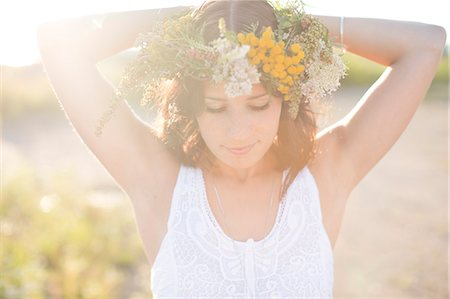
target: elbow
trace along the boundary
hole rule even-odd
[[[417,33],[418,33],[417,37],[415,40],[414,44],[405,51],[404,59],[409,59],[411,55],[415,57],[416,61],[420,56],[427,65],[431,65],[440,61],[444,51],[446,42],[446,30],[442,27],[438,25],[430,24],[424,24]]]
[[[35,32],[36,43],[41,56],[41,59],[43,59],[43,52],[48,49],[49,42],[48,39],[48,34],[45,28],[45,25],[41,24],[39,24]]]
[[[445,47],[447,35],[446,34],[446,30],[442,27],[438,25],[428,25],[426,30],[427,40],[425,47],[429,50],[436,53],[440,56],[441,56],[443,51]]]
[[[36,39],[40,52],[41,52],[48,49],[52,45],[52,41],[54,38],[52,39],[51,28],[49,24],[47,23],[40,23],[36,29],[35,33]]]
[[[63,45],[66,49],[70,42],[75,38],[74,34],[70,31],[68,26],[61,22],[55,21],[49,21],[51,22],[40,23],[37,27],[35,32],[37,41],[39,46],[41,50],[54,49],[60,49]]]
[[[59,23],[53,22],[48,22],[39,24],[35,32],[36,40],[39,51],[42,59],[47,58],[54,59],[57,57],[61,57],[62,54],[67,55],[74,54],[74,51],[79,51],[74,42],[75,37],[67,28],[63,26]]]
[[[38,40],[42,40],[49,36],[50,34],[50,29],[51,27],[49,23],[41,23],[37,26],[35,34]]]

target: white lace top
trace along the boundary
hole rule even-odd
[[[216,220],[207,200],[202,169],[193,167],[181,166],[173,195],[168,223],[168,230],[162,242],[151,271],[151,290],[155,299],[166,298],[332,298],[334,277],[334,264],[332,247],[322,222],[318,189],[313,177],[307,166],[301,170],[280,202],[275,223],[270,232],[264,239],[256,241],[249,239],[245,242],[236,241],[238,252],[234,249],[232,239],[225,234]]]

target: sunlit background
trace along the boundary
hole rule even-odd
[[[0,65],[19,66],[35,63],[39,60],[39,56],[36,43],[35,32],[37,24],[44,21],[68,16],[125,10],[132,10],[165,6],[188,5],[195,5],[201,2],[197,0],[187,1],[176,0],[168,1],[133,0],[128,1],[84,0],[75,1],[59,0],[42,0],[38,1],[24,0],[7,0],[1,2],[0,11],[0,34],[1,38],[0,57]],[[445,4],[442,0],[416,1],[397,1],[387,0],[369,1],[347,0],[313,0],[304,2],[308,5],[308,13],[353,16],[388,18],[433,23],[443,26],[449,31],[450,27],[450,19],[448,15],[448,9],[444,9]]]
[[[0,0],[0,108],[2,124],[0,156],[1,160],[0,229],[0,298],[11,299],[25,298],[36,299],[70,298],[121,299],[150,299],[150,269],[140,241],[130,200],[81,140],[66,117],[39,60],[35,32],[38,23],[71,16],[181,5],[197,5],[200,1],[84,0],[73,1],[55,0]],[[448,56],[444,55],[430,89],[408,127],[393,147],[355,189],[350,196],[334,251],[335,265],[335,282],[334,295],[338,298],[448,298],[447,248],[448,244],[447,200],[448,154],[448,97],[449,87]],[[308,13],[408,20],[442,25],[450,32],[448,12],[442,0],[416,1],[402,1],[306,0]],[[383,71],[384,67],[347,52],[343,58],[350,72],[333,98],[334,107],[329,116],[319,127],[324,127],[342,118],[358,103],[364,93]],[[98,68],[111,82],[116,83],[131,55],[118,55],[99,63]],[[129,101],[144,121],[151,121],[135,101]]]

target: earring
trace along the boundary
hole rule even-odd
[[[273,139],[273,143],[276,145],[278,145],[278,135],[279,134],[275,135]]]

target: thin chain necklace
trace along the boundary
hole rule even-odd
[[[228,231],[230,231],[229,227],[223,208],[221,199],[216,187],[214,177],[212,181],[217,200],[218,200],[220,209],[223,215],[225,223],[226,226]],[[268,210],[266,214],[265,227],[266,229],[267,225],[268,217],[270,211],[273,204],[273,199],[275,180],[276,179],[275,177],[272,183],[272,190],[271,194],[270,205]],[[236,250],[236,246],[235,241],[233,238],[230,238],[233,242],[234,249]],[[266,240],[265,236],[263,242],[263,248]]]

